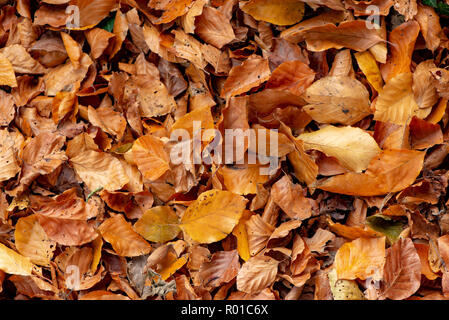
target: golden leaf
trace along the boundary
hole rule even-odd
[[[247,210],[245,210],[242,215],[238,223],[233,230],[232,233],[237,239],[237,250],[240,257],[245,261],[246,261],[251,257],[249,247],[248,235],[246,226],[246,222],[250,219],[252,215],[251,211]]]
[[[10,274],[23,275],[31,275],[32,269],[33,269],[33,265],[28,257],[23,256],[19,254],[13,250],[0,243],[0,269],[6,273]]]
[[[176,238],[180,231],[178,217],[174,211],[168,206],[157,206],[159,207],[154,207],[144,213],[140,219],[134,224],[134,229],[147,240],[155,242],[166,242]]]
[[[401,73],[396,76],[387,82],[383,89],[379,94],[375,107],[374,120],[402,125],[410,121],[418,108],[412,89],[412,84],[413,78],[411,73]]]
[[[374,57],[370,51],[366,51],[362,52],[358,52],[354,54],[355,57],[360,68],[365,75],[368,81],[374,88],[378,93],[382,90],[384,84],[380,70]]]
[[[250,15],[257,20],[262,20],[277,25],[292,25],[302,20],[304,12],[304,2],[297,0],[251,0],[244,3],[240,9]]]
[[[382,279],[385,260],[385,237],[379,238],[359,238],[350,242],[343,244],[336,253],[334,265],[337,273],[337,278],[340,279],[353,280],[358,278],[364,280],[370,277],[376,280]]]
[[[18,251],[23,255],[30,258],[33,263],[44,266],[49,266],[54,251],[56,247],[56,243],[48,238],[44,230],[39,223],[36,215],[31,215],[27,217],[23,217],[18,220],[14,234],[15,238],[15,244]]]
[[[304,147],[306,150],[311,149],[315,149],[338,159],[339,163],[348,169],[356,172],[360,172],[366,169],[373,158],[381,152],[379,147],[376,142],[370,134],[359,128],[351,127],[335,127],[331,125],[314,132],[301,134],[297,137],[304,142]]]
[[[13,67],[11,63],[8,59],[4,54],[0,53],[0,84],[12,87],[17,87],[17,83]]]
[[[198,198],[189,206],[182,217],[180,227],[185,232],[195,241],[202,243],[212,243],[224,239],[233,229],[239,221],[246,206],[247,199],[228,191],[210,190],[200,194]]]

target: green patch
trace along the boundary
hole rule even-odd
[[[424,0],[421,2],[425,5],[431,6],[431,7],[435,8],[436,12],[441,14],[449,16],[449,5],[443,1],[435,0]]]
[[[112,15],[107,17],[99,23],[97,27],[101,28],[109,32],[112,32],[115,20],[115,11]]]
[[[402,231],[405,224],[400,221],[396,221],[387,216],[382,215],[378,214],[379,215],[374,215],[367,218],[367,225],[372,229],[385,235],[389,243],[392,244],[398,239],[400,234]]]
[[[111,152],[113,152],[117,154],[123,154],[130,150],[132,148],[133,144],[134,143],[127,143],[125,144],[124,144],[112,149]]]

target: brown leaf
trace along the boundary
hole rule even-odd
[[[210,7],[204,7],[201,15],[196,18],[195,23],[195,33],[202,39],[206,42],[220,49],[225,45],[235,39],[235,35],[229,19],[227,19],[223,13],[217,9]]]
[[[392,247],[387,249],[386,254],[386,260],[384,270],[384,287],[382,291],[382,296],[389,299],[398,300],[405,299],[409,297],[419,289],[421,278],[421,264],[420,259],[411,239],[407,238],[408,239],[399,239]]]
[[[240,266],[237,250],[233,250],[231,251],[220,251],[213,254],[210,262],[204,262],[200,267],[198,276],[202,279],[202,283],[205,288],[213,288],[218,287],[224,283],[227,283],[236,277]]]
[[[406,150],[384,150],[379,156],[374,158],[364,173],[347,173],[324,180],[318,181],[317,188],[332,192],[353,195],[370,196],[386,194],[390,192],[396,192],[401,190],[412,184],[421,171],[424,157],[424,153],[416,151]]]
[[[278,181],[272,186],[271,195],[276,204],[291,218],[296,219],[303,220],[309,218],[311,215],[311,203],[308,198],[305,197],[301,186],[297,184],[293,184],[291,180],[288,176],[284,176],[283,178]]]
[[[304,32],[304,37],[307,45],[307,49],[311,51],[321,51],[333,48],[337,49],[346,48],[352,49],[358,51],[364,51],[378,43],[383,41],[375,29],[369,29],[364,21],[354,20],[356,21],[347,21],[340,23],[337,27],[333,24],[327,24],[310,28]]]
[[[255,294],[272,285],[276,278],[277,271],[279,262],[267,256],[262,255],[258,255],[249,259],[248,261],[243,264],[237,276],[237,290],[250,294]]]
[[[225,82],[220,97],[227,98],[241,94],[246,92],[253,88],[258,86],[269,79],[271,73],[268,65],[268,61],[259,57],[256,57],[245,60],[241,65],[233,67],[230,72],[228,77]]]
[[[118,214],[108,219],[101,224],[98,229],[105,241],[109,242],[112,246],[117,254],[121,256],[131,257],[138,256],[149,253],[151,250],[150,244],[148,243],[134,231],[131,225],[126,221],[122,215]]]

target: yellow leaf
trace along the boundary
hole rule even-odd
[[[371,135],[365,131],[359,128],[347,126],[348,127],[336,127],[331,125],[314,132],[301,134],[298,138],[304,142],[304,147],[306,150],[311,149],[319,150],[329,156],[337,158],[340,164],[348,169],[356,172],[360,172],[366,169],[373,158],[381,152],[377,143]]]
[[[329,282],[331,291],[335,300],[366,300],[362,292],[359,288],[356,281],[352,280],[346,280],[342,279],[338,280],[336,270],[334,267],[328,274]]]
[[[103,245],[103,241],[100,233],[99,235],[96,239],[92,241],[93,251],[93,256],[91,266],[91,273],[93,273],[94,274],[97,268],[101,258],[101,253]]]
[[[353,280],[357,278],[364,280],[371,277],[375,280],[379,280],[382,279],[385,260],[385,237],[379,238],[359,238],[351,242],[346,243],[341,246],[337,252],[334,264],[338,279]]]
[[[257,20],[265,21],[277,25],[292,25],[302,20],[304,12],[304,2],[297,0],[251,0],[245,3],[241,8],[244,12],[250,15]]]
[[[178,217],[174,211],[168,206],[159,206],[150,209],[144,213],[140,219],[135,223],[134,228],[138,233],[146,239],[150,241],[163,243],[169,241],[173,239],[178,235],[180,231]]]
[[[24,257],[13,250],[0,243],[0,269],[6,273],[10,274],[25,275],[31,275],[32,269],[33,269],[33,265],[28,257]]]
[[[0,171],[0,181],[5,181],[15,176],[20,170],[20,164],[17,156],[15,150],[15,144],[14,135],[6,129],[0,131],[0,141],[2,141],[0,145],[0,164],[1,162]]]
[[[399,74],[387,82],[383,89],[379,94],[375,106],[374,120],[384,122],[388,122],[400,125],[403,125],[410,121],[418,108],[412,89],[413,78],[411,72]]]
[[[14,70],[11,62],[1,53],[0,54],[0,85],[4,85],[12,87],[17,87],[17,83]]]
[[[212,243],[224,239],[233,229],[240,219],[245,208],[247,200],[240,196],[228,191],[222,191],[213,189],[202,193],[186,210],[182,218],[181,229],[185,232],[195,241],[202,243]]]
[[[246,222],[251,218],[252,214],[252,212],[248,210],[245,210],[239,222],[235,227],[232,233],[237,239],[237,249],[240,257],[245,261],[246,261],[251,257],[250,252],[248,239],[248,235],[246,226]]]
[[[365,75],[368,81],[374,88],[378,92],[382,91],[383,85],[383,80],[378,66],[376,60],[370,51],[365,51],[363,52],[358,52],[354,54],[355,57],[360,68]]]
[[[14,235],[16,248],[21,254],[31,259],[32,262],[43,266],[49,266],[56,244],[54,241],[50,240],[44,230],[39,223],[36,215],[32,215],[20,218],[17,223]]]

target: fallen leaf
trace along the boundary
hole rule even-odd
[[[376,280],[382,279],[385,261],[385,237],[380,238],[359,238],[350,242],[343,244],[337,252],[334,264],[337,275],[337,279],[353,280],[358,278],[364,280],[370,277]]]
[[[381,195],[402,190],[413,183],[421,171],[424,157],[424,153],[410,150],[384,150],[380,155],[372,160],[364,173],[347,173],[333,177],[317,183],[317,188],[328,191],[345,194],[367,196]]]
[[[408,239],[400,239],[391,247],[386,250],[386,259],[383,278],[384,282],[384,287],[382,293],[383,297],[396,300],[406,299],[416,292],[420,285],[421,277],[421,264],[420,259],[411,239],[407,238]]]
[[[213,190],[209,190],[199,195],[198,199],[193,202],[187,209],[181,219],[180,228],[190,236],[194,240],[201,243],[210,243],[218,241],[226,237],[233,229],[238,222],[246,206],[247,200],[240,196],[227,191]]]
[[[145,212],[142,216],[134,225],[134,229],[142,236],[146,239],[150,241],[163,243],[171,240],[175,238],[180,232],[178,217],[174,211],[170,207],[166,206],[158,206],[151,209]]]
[[[253,294],[257,293],[270,286],[275,281],[279,262],[267,256],[262,255],[258,255],[249,259],[248,261],[243,264],[237,276],[237,288],[238,290],[249,294]]]
[[[265,21],[277,25],[290,25],[299,22],[303,18],[304,10],[304,3],[297,0],[250,0],[241,6],[242,11],[243,11],[250,15],[257,20]]]
[[[338,77],[328,76],[314,82],[305,92],[305,99],[309,104],[304,107],[305,112],[314,120],[320,123],[339,123],[347,125],[352,125],[372,113],[369,106],[369,95],[367,89],[359,81],[348,76]]]
[[[133,230],[132,226],[125,219],[122,215],[118,214],[106,220],[98,228],[104,240],[111,244],[117,254],[121,256],[133,257],[149,253],[151,250],[151,246]]]
[[[202,14],[196,17],[195,28],[195,33],[202,39],[206,42],[214,46],[219,49],[230,42],[235,39],[235,35],[231,24],[229,20],[225,17],[223,13],[217,9],[210,7],[204,7]]]
[[[350,170],[357,172],[361,172],[366,169],[373,158],[378,155],[381,151],[377,144],[370,134],[358,128],[350,127],[335,127],[331,125],[314,132],[301,134],[297,137],[304,142],[304,149],[313,149],[321,151],[328,156],[336,157],[341,165]]]
[[[241,65],[233,67],[229,73],[229,75],[225,82],[220,97],[227,98],[241,94],[246,92],[253,88],[258,86],[269,79],[271,74],[267,59],[256,57],[244,61]]]

